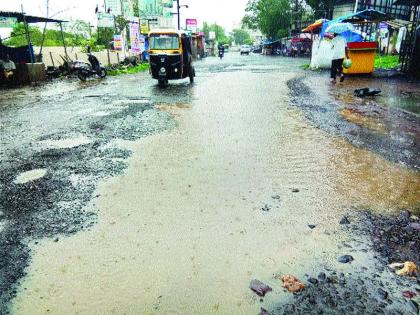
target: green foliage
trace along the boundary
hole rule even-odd
[[[103,46],[108,47],[110,42],[113,40],[113,37],[115,33],[115,30],[112,28],[98,28],[97,33],[96,33],[92,36],[95,37],[97,41],[98,44]]]
[[[81,44],[80,46],[82,52],[86,52],[88,51],[88,47],[90,47],[91,52],[98,52],[104,49],[106,47],[103,45],[98,44],[96,39],[97,38],[93,37],[92,38],[84,40]]]
[[[132,0],[133,6],[134,16],[139,17],[139,0]]]
[[[270,38],[282,37],[287,36],[291,24],[292,12],[290,2],[287,0],[249,0],[247,5],[245,17],[243,19],[243,23],[251,29],[260,29],[263,34]]]
[[[127,27],[129,23],[130,22],[123,17],[125,16],[120,15],[118,16],[116,16],[115,21],[117,32],[117,33],[121,33]]]
[[[235,29],[232,31],[232,35],[234,42],[238,45],[249,44],[249,45],[253,43],[253,42],[250,35],[246,30],[240,29]]]
[[[304,70],[308,70],[310,68],[310,64],[309,63],[305,63],[305,64],[300,65],[300,69],[301,68]]]
[[[314,19],[325,18],[331,19],[332,17],[333,10],[334,4],[334,0],[306,0],[306,2],[311,8],[313,12],[313,17]]]
[[[215,32],[216,36],[216,41],[221,44],[231,44],[231,40],[225,33],[225,31],[223,27],[214,23],[215,24],[209,24],[205,22],[204,21],[203,28],[203,32],[204,32],[207,39],[209,38],[209,32]]]
[[[122,67],[119,69],[110,70],[108,71],[108,75],[113,76],[125,74],[132,74],[147,71],[149,68],[149,64],[147,63],[143,63],[133,67],[125,67],[127,66]]]
[[[11,33],[11,38],[4,41],[5,45],[17,47],[27,45],[27,41],[25,33],[25,28],[23,23],[18,23],[13,29]],[[44,46],[62,46],[63,42],[62,35],[60,30],[52,29],[46,29],[45,31]],[[86,41],[88,37],[86,33],[78,33],[66,31],[64,33],[64,37],[66,45],[71,46],[79,46]],[[43,34],[43,30],[37,27],[30,26],[29,30],[31,41],[34,46],[41,46],[42,42]]]
[[[375,68],[380,69],[391,69],[396,68],[399,64],[399,56],[397,55],[387,55],[383,56],[379,55],[376,55],[375,58],[375,62],[374,64]]]

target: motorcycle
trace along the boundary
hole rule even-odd
[[[90,53],[90,50],[87,51],[88,59],[89,63],[84,62],[79,60],[75,66],[75,70],[77,70],[77,74],[78,78],[82,81],[86,81],[88,77],[96,75],[100,77],[101,78],[105,78],[107,74],[106,69],[102,66],[101,65],[99,61],[95,56]]]
[[[224,51],[223,50],[219,50],[219,51],[218,55],[221,60],[224,56]]]

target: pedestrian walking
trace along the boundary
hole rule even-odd
[[[343,62],[345,57],[349,59],[347,46],[347,42],[345,38],[339,34],[334,33],[334,37],[331,42],[332,46],[332,53],[331,76],[331,83],[335,84],[337,75],[339,76],[340,82],[344,82],[343,66]]]

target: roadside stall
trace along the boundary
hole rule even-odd
[[[204,32],[198,32],[196,33],[192,33],[192,49],[194,61],[195,60],[204,58],[206,54],[205,51],[205,36]]]
[[[5,83],[24,84],[46,80],[46,72],[45,65],[42,61],[42,54],[36,55],[34,52],[28,25],[32,23],[58,23],[60,27],[62,36],[66,59],[68,58],[67,51],[64,39],[62,25],[65,21],[54,19],[32,16],[17,12],[6,12],[0,11],[0,19],[9,21],[9,27],[10,27],[17,23],[23,23],[24,25],[26,41],[27,41],[27,46],[19,47],[10,47],[0,44],[0,59],[10,57],[10,60],[14,62],[16,66],[13,82],[7,82]]]
[[[377,45],[376,30],[379,22],[386,21],[390,19],[386,14],[372,9],[368,9],[356,13],[340,17],[334,20],[319,20],[302,31],[310,32],[313,34],[319,33],[319,40],[314,40],[312,47],[311,60],[311,68],[328,68],[331,66],[332,52],[331,42],[326,31],[335,24],[342,23],[348,23],[354,27],[344,30],[339,34],[346,38],[348,44],[349,56],[352,61],[352,66],[348,69],[344,69],[344,73],[358,74],[367,73],[372,73],[374,69],[374,63],[375,53],[377,49]]]
[[[312,44],[312,40],[310,36],[306,34],[299,34],[291,39],[290,44],[291,42],[291,49],[293,50],[294,54],[293,56],[303,56],[310,55],[311,46]]]
[[[350,36],[350,42],[348,39],[348,46],[349,56],[352,61],[352,66],[348,69],[343,70],[344,73],[353,74],[366,74],[374,72],[375,51],[378,49],[376,31],[377,31],[378,23],[391,19],[386,14],[372,9],[368,9],[363,11],[341,17],[336,20],[337,22],[350,23],[354,25],[358,30],[360,34],[366,34],[364,38],[359,38],[357,41],[351,40],[352,36]]]
[[[266,40],[262,42],[262,54],[265,55],[273,55],[277,53],[277,50],[281,48],[281,42],[278,40]]]

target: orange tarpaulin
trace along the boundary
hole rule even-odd
[[[328,21],[325,19],[320,19],[316,21],[315,22],[304,29],[301,31],[304,33],[309,33],[313,32],[318,29],[320,29],[325,21]]]

